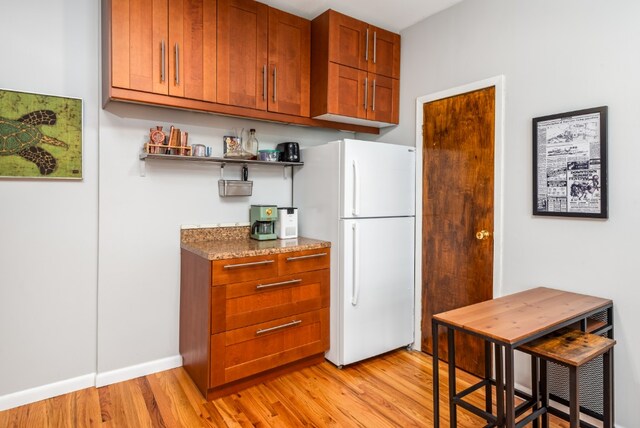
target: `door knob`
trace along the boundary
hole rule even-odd
[[[476,233],[476,239],[481,240],[488,239],[491,235],[491,233],[489,231],[485,230],[481,230]]]

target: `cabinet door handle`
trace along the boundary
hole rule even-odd
[[[365,37],[365,61],[368,61],[369,42],[369,30],[367,27]]]
[[[245,263],[236,264],[226,265],[223,266],[224,269],[228,269],[244,267],[260,265],[264,265],[274,263],[274,260],[263,260],[261,261],[260,261]]]
[[[267,81],[267,65],[265,64],[264,63],[262,72],[263,76],[263,93],[262,91],[263,100],[266,101]]]
[[[276,103],[277,101],[277,70],[276,66],[274,66],[273,73],[273,102]]]
[[[363,106],[364,104],[364,110],[367,111],[368,93],[368,78],[365,78],[364,83],[364,101]]]
[[[175,84],[178,85],[180,84],[179,71],[179,46],[177,42],[175,45]]]
[[[375,111],[375,107],[376,93],[376,79],[374,79],[373,82],[372,87],[373,91],[372,96],[372,111],[376,112]]]
[[[165,43],[164,38],[161,42],[161,82],[165,82],[165,66],[166,68],[165,61]]]
[[[295,326],[299,324],[301,324],[302,320],[293,320],[291,322],[277,326],[269,328],[264,329],[260,329],[256,331],[256,335],[259,335],[267,333],[273,331],[281,329]]]
[[[287,262],[300,260],[314,258],[322,257],[327,255],[327,253],[317,253],[315,254],[306,255],[300,256],[288,257],[286,260]]]
[[[376,64],[377,54],[377,33],[378,32],[374,31],[373,40],[373,63]]]
[[[285,281],[273,283],[265,284],[259,284],[256,286],[256,290],[258,290],[273,287],[285,285],[294,284],[302,282],[302,279],[295,279],[293,280]]]

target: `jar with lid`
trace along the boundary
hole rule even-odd
[[[247,155],[249,159],[253,159],[253,160],[257,159],[258,149],[258,142],[257,138],[255,134],[255,129],[250,129],[249,134],[244,146],[244,151]]]

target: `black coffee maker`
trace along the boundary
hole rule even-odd
[[[299,144],[296,142],[286,142],[278,144],[276,148],[279,152],[278,160],[285,162],[301,162],[299,147]]]

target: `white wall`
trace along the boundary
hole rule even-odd
[[[415,140],[415,98],[497,75],[504,75],[506,95],[503,293],[507,294],[542,285],[611,298],[614,302],[615,335],[618,342],[615,353],[616,420],[619,426],[635,427],[640,416],[640,341],[636,340],[640,317],[640,290],[637,283],[637,243],[640,238],[640,230],[636,227],[640,202],[637,173],[632,159],[640,158],[640,147],[637,143],[640,83],[640,58],[636,48],[640,43],[640,28],[637,24],[640,6],[636,0],[621,0],[613,3],[594,0],[534,1],[486,0],[463,2],[402,32],[401,125],[378,138],[411,146]],[[607,221],[532,217],[531,212],[531,118],[601,105],[609,105],[609,217]],[[527,375],[521,370],[521,379]]]
[[[30,0],[17,2],[3,2],[0,30],[3,54],[0,69],[0,88],[80,98],[84,99],[83,162],[83,181],[0,179],[0,397],[10,393],[88,375],[91,383],[96,363],[96,333],[97,224],[98,108],[98,56],[99,40],[96,25],[99,19],[97,2],[58,0],[46,2]]]

